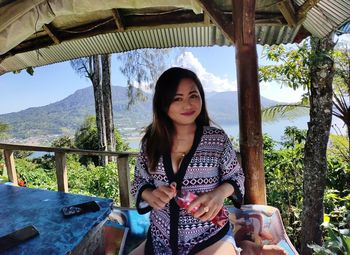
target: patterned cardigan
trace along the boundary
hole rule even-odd
[[[184,190],[194,192],[198,194],[211,191],[223,183],[227,182],[234,186],[235,193],[230,197],[238,208],[241,204],[244,193],[244,174],[238,162],[230,140],[223,130],[213,127],[206,126],[197,128],[193,144],[189,152],[182,161],[179,171],[175,174],[172,168],[170,153],[165,154],[161,156],[154,173],[149,174],[147,170],[147,158],[142,148],[139,154],[135,170],[135,177],[131,191],[136,200],[136,206],[139,213],[143,214],[151,211],[150,217],[151,223],[148,233],[145,254],[162,254],[166,255],[175,254],[183,255],[188,254],[195,254],[219,240],[229,231],[229,223],[221,227],[215,225],[209,221],[203,222],[195,218],[184,209],[178,207],[173,198],[162,210],[153,210],[141,197],[141,193],[147,188],[153,188],[169,184],[175,181],[177,184],[177,190]]]

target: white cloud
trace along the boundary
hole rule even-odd
[[[307,92],[302,89],[298,88],[300,89],[295,90],[291,88],[285,86],[281,87],[281,85],[275,82],[268,83],[264,82],[263,81],[260,85],[260,92],[261,96],[262,96],[269,99],[281,102],[290,103],[295,103],[300,101],[301,99],[302,94],[306,93]]]
[[[185,52],[179,56],[175,62],[176,66],[187,68],[193,71],[197,74],[201,81],[205,90],[209,92],[214,91],[220,92],[225,91],[237,91],[237,82],[230,80],[227,78],[219,77],[212,73],[208,72],[205,68],[195,56],[190,52]],[[260,83],[260,94],[264,97],[276,101],[288,103],[299,102],[301,98],[301,95],[306,92],[301,89],[294,90],[285,86],[281,87],[281,85],[275,82],[268,83]]]
[[[214,91],[218,92],[227,91],[237,91],[237,85],[236,81],[231,81],[228,79],[219,77],[207,71],[197,58],[190,52],[185,52],[176,59],[175,64],[177,66],[189,69],[196,73],[203,85],[205,91],[211,92]]]

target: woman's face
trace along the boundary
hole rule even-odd
[[[191,125],[195,124],[195,120],[199,115],[201,111],[202,107],[202,99],[200,95],[199,91],[195,82],[191,79],[186,78],[181,80],[178,86],[175,97],[174,97],[172,102],[169,107],[168,111],[168,115],[173,122],[175,126],[187,125]]]

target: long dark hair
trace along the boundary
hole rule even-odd
[[[202,99],[202,106],[200,114],[196,119],[197,128],[201,126],[210,126],[210,119],[206,107],[205,97],[203,87],[200,81],[195,73],[187,69],[177,67],[173,67],[165,71],[159,78],[156,84],[153,100],[153,121],[145,130],[145,134],[142,139],[142,145],[149,162],[148,168],[148,172],[154,172],[159,160],[160,156],[164,153],[170,152],[172,145],[172,139],[175,129],[172,121],[168,116],[168,109],[174,98],[180,81],[184,79],[190,79],[194,81]]]

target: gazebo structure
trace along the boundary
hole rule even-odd
[[[242,163],[246,176],[246,201],[250,203],[266,204],[262,149],[261,112],[259,87],[257,73],[257,61],[256,44],[267,45],[298,42],[310,35],[324,37],[346,23],[350,17],[350,0],[174,0],[138,0],[134,1],[120,0],[15,0],[0,0],[0,75],[9,72],[99,54],[122,52],[142,48],[163,48],[189,46],[187,47],[222,45],[235,45],[239,102],[240,140]]]

